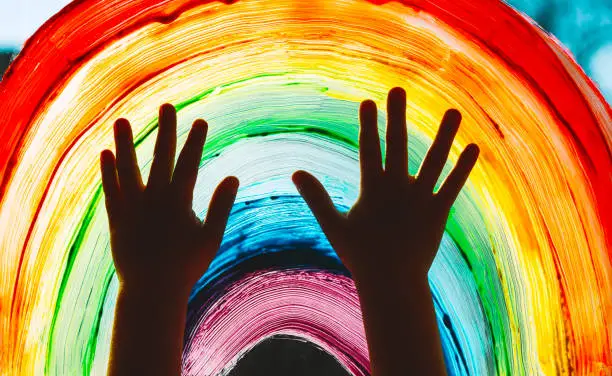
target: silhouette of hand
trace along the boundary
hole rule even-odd
[[[359,155],[361,172],[361,183],[360,196],[348,213],[344,214],[337,211],[324,187],[315,177],[304,171],[297,171],[293,176],[293,181],[312,211],[331,244],[345,265],[355,277],[370,279],[377,276],[386,277],[390,271],[393,275],[411,274],[420,279],[427,278],[427,274],[439,247],[450,209],[478,158],[479,148],[474,144],[468,145],[461,155],[455,167],[436,194],[433,190],[446,161],[461,120],[461,114],[455,110],[447,111],[441,123],[440,129],[424,160],[416,178],[408,174],[408,160],[406,118],[406,92],[400,88],[394,88],[389,93],[387,107],[386,162],[383,170],[377,123],[377,111],[375,103],[369,100],[362,102],[360,109]]]
[[[235,198],[239,183],[235,177],[228,177],[218,186],[211,200],[206,220],[202,223],[192,210],[193,191],[207,131],[207,123],[201,119],[194,122],[185,145],[174,168],[176,145],[176,111],[172,105],[166,104],[160,107],[159,118],[159,128],[150,175],[146,187],[144,187],[137,162],[130,123],[124,119],[117,120],[114,129],[117,158],[108,150],[101,152],[101,170],[110,228],[112,254],[119,279],[124,287],[136,289],[156,289],[163,291],[189,293],[193,285],[206,270],[221,242],[229,214]]]

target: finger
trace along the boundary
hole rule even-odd
[[[465,183],[478,158],[479,152],[478,146],[474,144],[469,144],[463,151],[460,156],[456,165],[445,180],[437,194],[439,200],[448,208],[452,206],[458,195]]]
[[[331,242],[340,228],[343,217],[341,213],[337,211],[331,198],[319,180],[312,175],[304,171],[298,171],[293,174],[292,179],[294,183],[315,217],[323,231]]]
[[[416,183],[428,192],[432,193],[446,162],[461,121],[461,115],[458,110],[451,109],[446,112],[441,122],[440,127],[431,147],[430,147],[418,173]]]
[[[193,195],[193,191],[196,183],[198,170],[207,133],[207,124],[204,120],[198,119],[193,124],[185,144],[179,156],[172,179],[172,183],[178,195],[181,204],[189,208],[192,206]]]
[[[401,177],[408,175],[408,160],[406,118],[406,93],[402,88],[396,87],[389,92],[387,104],[387,121],[386,144],[386,154],[385,171],[394,176]]]
[[[116,161],[113,153],[109,150],[104,150],[100,156],[100,164],[102,179],[102,183],[105,199],[105,203],[108,215],[111,222],[116,214],[119,203],[120,194],[119,181],[116,168]]]
[[[218,246],[221,242],[227,223],[237,192],[240,183],[236,177],[231,176],[224,179],[217,187],[211,199],[203,228],[204,242],[212,242]]]
[[[120,186],[124,194],[128,197],[133,197],[142,190],[142,180],[137,160],[130,123],[125,119],[120,119],[115,122],[114,129],[114,134],[116,146],[116,163]]]
[[[154,190],[167,186],[171,180],[174,162],[176,147],[176,110],[171,104],[164,104],[159,109],[158,133],[154,151],[154,156],[147,186]]]
[[[376,180],[382,173],[382,159],[380,145],[380,141],[377,122],[377,111],[376,104],[370,100],[366,100],[360,104],[360,122],[359,145],[359,156],[361,171],[362,189],[375,184]]]

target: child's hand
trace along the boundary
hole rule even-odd
[[[159,109],[159,128],[150,175],[146,187],[143,185],[137,162],[130,123],[122,118],[115,123],[116,161],[112,151],[104,150],[101,155],[101,167],[111,234],[111,245],[114,262],[122,288],[127,289],[177,293],[187,296],[194,284],[206,270],[220,244],[239,183],[235,177],[226,178],[217,188],[212,198],[206,220],[203,224],[192,210],[193,191],[207,131],[207,123],[201,119],[195,121],[174,169],[176,146],[176,112],[173,106],[166,104]]]
[[[382,276],[397,275],[408,275],[424,281],[438,249],[451,206],[465,182],[478,157],[479,149],[475,144],[468,145],[461,155],[456,166],[437,193],[432,192],[446,161],[461,119],[460,112],[451,109],[445,114],[436,138],[425,159],[417,177],[408,174],[408,168],[405,90],[396,87],[389,92],[386,144],[386,162],[383,170],[377,123],[377,110],[374,101],[363,101],[360,110],[360,137],[361,192],[358,200],[346,215],[338,212],[321,183],[311,175],[303,171],[295,172],[293,179],[295,184],[314,214],[333,247],[343,262],[355,277],[370,279],[377,273]]]

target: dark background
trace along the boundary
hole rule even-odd
[[[278,375],[305,376],[346,376],[350,375],[333,357],[314,344],[288,336],[276,336],[267,339],[258,344],[239,361],[234,369],[230,372],[228,376],[274,376]]]
[[[9,51],[4,51],[0,50],[0,78],[2,77],[4,72],[7,68],[14,54],[13,52]]]

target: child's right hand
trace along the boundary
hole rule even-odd
[[[394,88],[389,92],[386,144],[386,162],[383,168],[377,125],[377,110],[374,101],[365,101],[361,104],[359,146],[361,173],[361,189],[359,199],[347,214],[338,213],[321,183],[313,176],[303,171],[296,172],[293,177],[294,182],[318,221],[331,244],[345,265],[357,280],[362,278],[371,279],[378,273],[383,276],[396,272],[426,281],[428,272],[438,249],[451,206],[464,184],[478,157],[479,149],[475,144],[468,145],[461,155],[455,167],[437,193],[432,192],[446,161],[461,120],[461,114],[455,110],[448,110],[442,121],[439,132],[422,165],[417,178],[408,174],[407,136],[405,115],[406,111],[406,92],[400,88]]]
[[[311,175],[303,171],[295,172],[293,179],[298,189],[311,209],[331,244],[352,275],[358,291],[368,345],[372,376],[409,374],[439,376],[446,375],[441,343],[427,275],[440,243],[450,209],[478,158],[479,150],[475,144],[468,145],[461,155],[456,165],[437,193],[433,190],[447,158],[461,118],[457,110],[447,110],[435,140],[426,157],[417,177],[409,176],[408,168],[406,117],[406,95],[404,89],[396,88],[389,92],[385,168],[383,169],[377,125],[377,110],[373,101],[363,101],[360,110],[360,139],[361,191],[358,200],[347,214],[338,213],[321,183]]]

